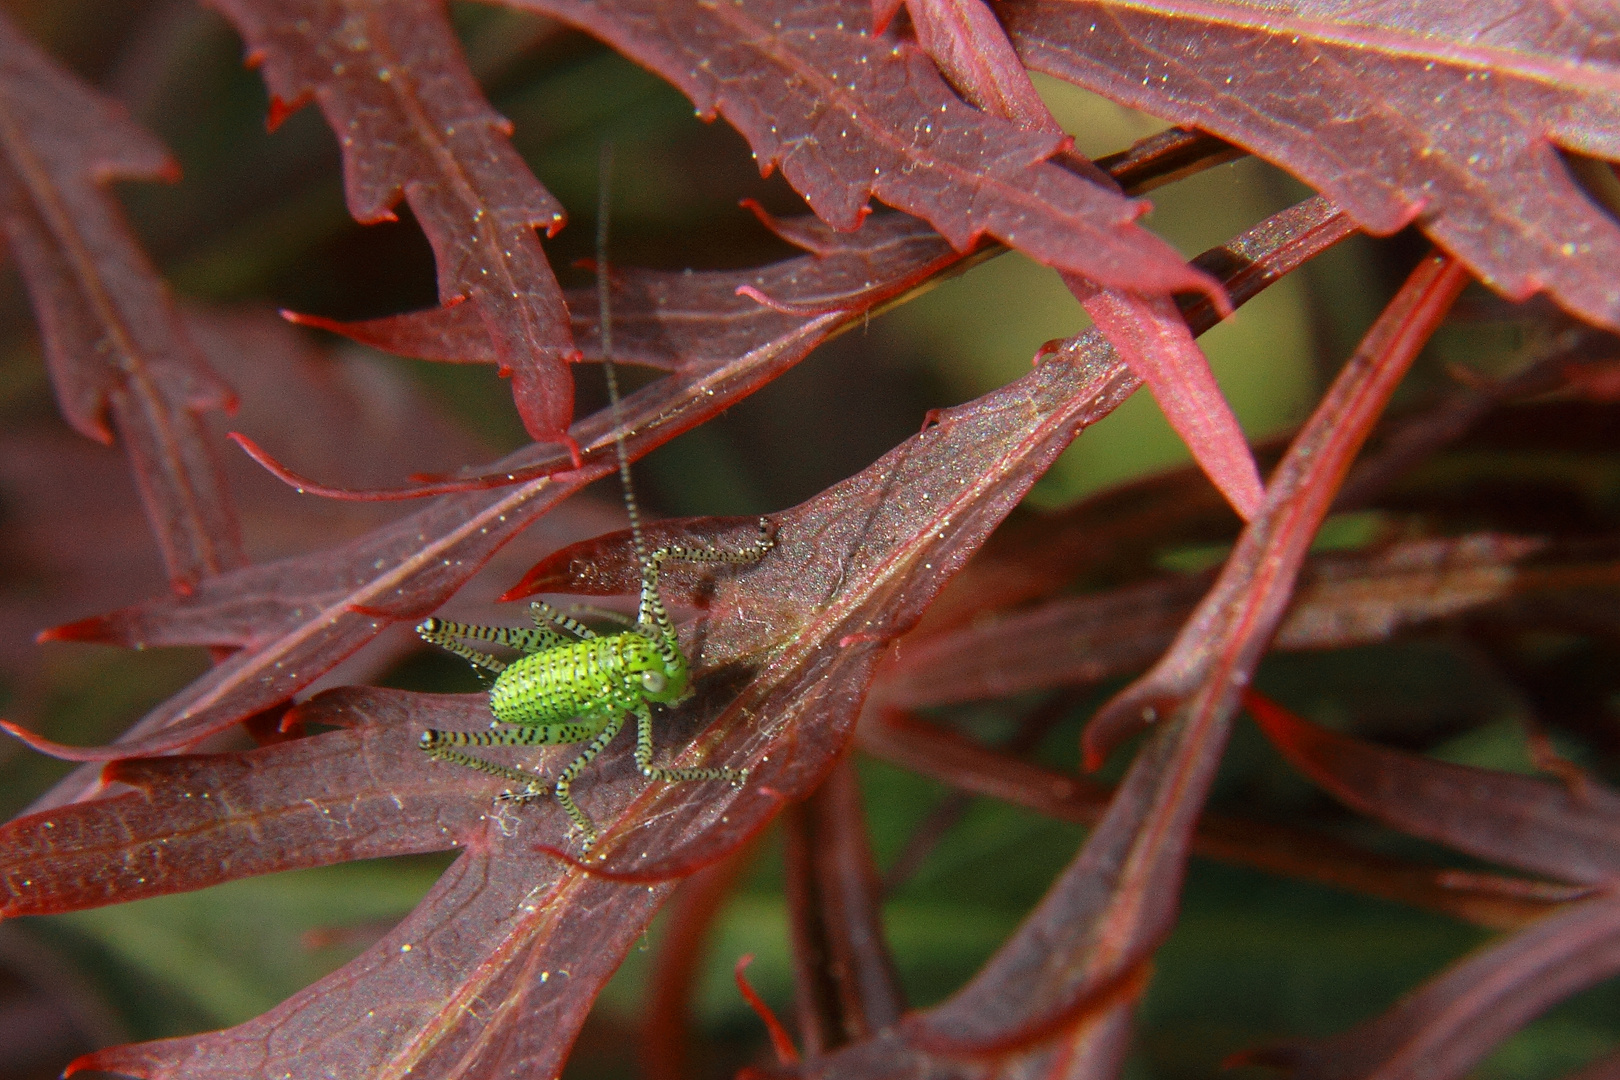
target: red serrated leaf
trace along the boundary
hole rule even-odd
[[[1237,1054],[1229,1064],[1266,1064],[1285,1068],[1294,1080],[1448,1080],[1463,1076],[1500,1042],[1556,1002],[1620,972],[1620,898],[1608,895],[1574,905],[1466,958],[1380,1016],[1330,1039]]]
[[[871,34],[869,7],[858,0],[707,2],[700,0],[505,0],[510,6],[540,11],[579,26],[655,71],[681,89],[705,116],[722,115],[747,137],[765,171],[777,167],[823,220],[843,231],[859,227],[871,196],[927,220],[963,252],[989,234],[1045,263],[1115,287],[1160,295],[1179,290],[1219,292],[1219,286],[1181,261],[1170,247],[1132,223],[1145,207],[1046,160],[1068,144],[1060,133],[1027,132],[962,103],[928,58],[892,33]]]
[[[1244,520],[1251,518],[1264,495],[1260,477],[1239,424],[1215,382],[1206,359],[1170,298],[1101,288],[1081,276],[1065,272],[1063,281],[1131,368],[1148,384],[1172,428],[1179,434],[1199,464]],[[1044,104],[992,11],[982,0],[909,0],[908,6],[919,41],[958,90],[987,113],[1009,119],[1023,130],[1062,134],[1062,128]],[[1087,161],[1089,172],[1099,171]]]
[[[676,372],[676,378],[652,385],[625,401],[625,418],[642,428],[638,406],[649,419],[691,408],[694,400],[729,395],[727,404],[765,384],[818,345],[888,301],[917,286],[962,258],[935,231],[907,215],[883,214],[855,234],[836,234],[812,218],[772,222],[799,242],[815,245],[815,253],[750,270],[673,273],[632,270],[615,271],[612,278],[615,359]],[[412,498],[479,487],[506,486],[571,467],[567,458],[552,455],[535,464],[505,464],[395,490],[360,492],[332,487],[291,474],[285,478],[301,489],[340,498]],[[410,328],[391,323],[389,346],[410,355],[444,359],[439,347],[444,340],[466,342],[470,334],[462,306],[443,308]],[[580,344],[589,358],[600,359],[595,294],[572,293]],[[331,326],[364,342],[369,323]],[[684,431],[689,420],[678,417]]]
[[[411,743],[406,724],[472,727],[488,712],[484,695],[408,695],[398,691],[347,690],[331,692],[302,709],[303,717],[346,729],[240,753],[132,759],[107,765],[104,778],[135,790],[35,813],[0,826],[0,914],[6,917],[73,910],[194,889],[257,874],[389,855],[442,850],[471,843],[485,829],[482,797],[491,785],[470,770],[439,770]]]
[[[1602,885],[1620,879],[1620,795],[1591,779],[1574,788],[1566,784],[1443,762],[1364,743],[1311,725],[1257,694],[1250,693],[1244,701],[1265,733],[1294,766],[1347,805],[1401,831],[1441,843],[1484,859],[1573,882]]]
[[[282,1080],[289,1076],[404,1074],[485,1076],[556,1074],[595,995],[671,890],[669,885],[628,886],[591,876],[534,849],[562,844],[568,821],[554,807],[490,809],[501,782],[428,760],[414,746],[423,726],[440,723],[483,725],[484,698],[345,688],[316,699],[302,710],[307,721],[353,724],[353,728],[242,754],[120,763],[121,779],[150,780],[149,793],[91,802],[20,820],[5,828],[39,834],[48,820],[87,843],[82,852],[60,844],[33,865],[64,882],[55,895],[97,902],[72,879],[79,858],[105,868],[109,849],[150,864],[159,875],[190,870],[215,878],[377,854],[458,846],[466,849],[414,913],[355,961],[255,1019],[226,1031],[103,1050],[75,1061],[74,1069],[95,1068],[171,1080]],[[625,788],[639,786],[627,744],[600,759],[585,805],[622,804]],[[122,826],[149,820],[152,811],[192,814],[197,835],[157,831],[126,838]],[[552,767],[577,750],[564,746],[544,759]],[[219,808],[175,807],[187,797]]]
[[[482,351],[467,362],[493,361],[513,379],[514,400],[529,432],[536,440],[567,443],[574,396],[569,362],[576,353],[562,296],[534,229],[553,233],[563,225],[565,211],[534,177],[509,143],[510,124],[491,109],[467,68],[441,5],[433,0],[402,0],[386,5],[343,0],[211,0],[238,28],[278,101],[316,100],[344,148],[346,197],[354,219],[366,224],[394,219],[391,208],[405,198],[434,248],[441,300],[482,329]],[[437,323],[442,310],[395,316],[390,324]]]
[[[44,340],[47,361],[63,415],[79,433],[109,443],[116,428],[175,588],[186,592],[201,579],[244,562],[238,529],[211,438],[197,415],[208,408],[234,408],[234,398],[192,345],[162,282],[131,235],[116,201],[100,186],[114,179],[175,179],[178,171],[160,144],[105,99],[42,54],[7,21],[0,19],[0,207],[8,239],[22,269]]]
[[[1164,0],[1147,4],[1094,0],[1005,0],[996,8],[1026,64],[1182,125],[1207,130],[1289,169],[1339,204],[1370,232],[1390,233],[1414,221],[1488,283],[1517,300],[1545,288],[1561,305],[1589,320],[1620,327],[1620,293],[1611,270],[1620,263],[1620,228],[1577,186],[1556,148],[1620,160],[1620,61],[1611,45],[1620,28],[1613,7],[1592,3],[1571,11],[1554,4],[1365,4],[1320,0],[1265,6],[1234,0]]]

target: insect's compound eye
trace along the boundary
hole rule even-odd
[[[666,688],[666,676],[661,672],[649,669],[641,672],[641,681],[645,690],[651,693],[660,693]]]

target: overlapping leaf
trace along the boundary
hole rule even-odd
[[[138,723],[114,747],[85,749],[35,743],[78,760],[102,760],[175,750],[287,699],[393,622],[414,619],[436,608],[500,546],[568,495],[615,468],[610,455],[597,454],[582,470],[567,471],[567,455],[532,446],[498,464],[492,482],[524,481],[508,487],[454,494],[337,549],[251,567],[212,581],[186,600],[160,600],[64,628],[57,636],[130,645],[204,644],[236,647],[239,652]],[[786,315],[734,294],[754,275],[706,275],[691,284],[697,295],[660,306],[658,289],[650,290],[651,311],[623,310],[627,324],[648,323],[644,336],[664,350],[704,343],[703,353],[682,359],[681,371],[626,398],[622,412],[631,455],[639,455],[714,415],[795,363],[827,337],[955,255],[925,225],[897,216],[849,238],[829,236],[826,255],[794,261],[764,282],[784,289],[776,300],[814,304],[806,314]],[[582,445],[600,448],[611,441],[606,411],[574,426]],[[56,797],[74,798],[94,780],[84,773]]]
[[[1377,1018],[1332,1038],[1250,1052],[1242,1059],[1279,1065],[1302,1078],[1421,1077],[1449,1078],[1464,1075],[1501,1040],[1553,1004],[1620,971],[1620,904],[1611,891],[1620,869],[1620,796],[1591,780],[1572,790],[1568,785],[1437,761],[1373,746],[1314,727],[1263,698],[1251,694],[1247,704],[1268,735],[1292,762],[1343,802],[1394,827],[1497,862],[1572,881],[1603,886],[1603,894],[1560,911],[1458,963]]]
[[[1414,221],[1488,283],[1517,300],[1545,288],[1563,307],[1593,322],[1620,327],[1620,292],[1611,269],[1620,262],[1620,227],[1583,192],[1558,154],[1559,148],[1620,161],[1620,56],[1613,45],[1620,26],[1612,5],[1493,2],[1445,5],[1304,0],[1265,5],[1243,1],[1122,3],[1107,0],[1007,0],[996,8],[1026,64],[1183,125],[1205,129],[1285,167],[1332,199],[1371,232],[1390,233]]]
[[[207,576],[242,564],[241,540],[212,440],[199,413],[233,405],[232,395],[193,346],[166,289],[128,229],[116,200],[101,186],[114,179],[175,179],[176,167],[155,139],[25,40],[9,22],[0,20],[0,208],[8,240],[28,283],[60,409],[77,432],[107,443],[117,431],[174,587],[186,592]]]
[[[573,406],[571,360],[575,354],[561,292],[534,231],[538,227],[553,233],[563,225],[565,211],[534,177],[508,141],[511,125],[490,108],[465,64],[440,2],[411,0],[385,5],[347,0],[213,0],[244,37],[251,61],[261,65],[273,95],[272,120],[314,97],[343,146],[347,197],[351,214],[363,224],[394,219],[392,207],[405,198],[435,250],[441,304],[468,305],[482,331],[479,354],[460,358],[496,362],[513,380],[514,400],[530,434],[539,441],[567,441]],[[393,317],[397,326],[438,317],[429,312]]]
[[[1189,448],[1193,456],[1244,519],[1253,515],[1263,495],[1261,480],[1241,429],[1215,382],[1207,361],[1169,297],[1105,288],[1071,272],[1062,275],[1065,284],[1133,370],[1148,384],[1169,422]],[[990,115],[1007,118],[1024,130],[1063,135],[1062,127],[1046,107],[988,5],[981,0],[918,0],[908,5],[917,39],[957,90]],[[899,5],[874,5],[874,17],[881,29]],[[1095,167],[1081,163],[1082,173]]]
[[[1576,786],[1437,761],[1375,746],[1310,725],[1263,698],[1251,695],[1247,705],[1271,740],[1295,766],[1344,803],[1392,827],[1498,863],[1580,884],[1607,885],[1620,878],[1620,795],[1592,779]]]
[[[1279,649],[1344,648],[1386,640],[1403,629],[1486,609],[1514,597],[1530,604],[1620,583],[1620,570],[1604,552],[1581,544],[1554,551],[1546,542],[1481,533],[1456,539],[1407,542],[1373,554],[1323,555],[1311,559],[1274,642]],[[916,707],[997,697],[1055,686],[1092,683],[1140,669],[1161,654],[1208,585],[1206,579],[1187,577],[1145,582],[1106,593],[1060,598],[998,617],[982,615],[969,625],[911,644],[884,672],[879,695],[898,706]]]
[[[1190,837],[1215,770],[1238,699],[1280,618],[1307,547],[1354,455],[1411,360],[1465,280],[1453,264],[1433,258],[1418,269],[1336,381],[1274,475],[1265,506],[1246,531],[1216,584],[1162,662],[1106,706],[1088,729],[1088,760],[1125,730],[1158,720],[1157,729],[1137,755],[1105,814],[1077,857],[1026,921],[971,982],[947,1002],[906,1022],[905,1037],[913,1046],[940,1052],[981,1054],[1031,1047],[1071,1027],[1080,1016],[1104,1010],[1141,969],[1172,925]]]
[[[714,393],[719,374],[735,368],[741,381],[729,391],[737,398],[753,391],[861,316],[959,262],[961,256],[924,224],[905,215],[885,214],[854,235],[839,235],[813,219],[773,219],[756,209],[765,223],[785,238],[813,253],[754,270],[675,273],[615,269],[611,285],[616,359],[677,372],[677,377],[626,401],[625,417],[641,428],[648,417],[666,418],[682,396]],[[449,478],[392,491],[347,491],[290,473],[264,455],[261,460],[298,488],[343,498],[411,498],[477,487],[506,486],[563,470],[566,458],[536,454],[532,463],[515,459],[484,470],[466,470]],[[477,331],[461,313],[464,305],[443,310],[392,337],[389,345],[406,354],[433,357],[442,341],[471,342]],[[594,315],[576,315],[579,337],[593,360],[601,357]],[[570,296],[577,312],[595,312],[595,293],[581,291]],[[348,324],[343,331],[365,341],[365,324]],[[631,412],[640,402],[646,417]]]
[[[947,580],[1081,428],[1122,401],[1139,384],[1095,334],[1065,362],[1048,364],[979,401],[950,411],[861,474],[774,518],[778,546],[759,564],[715,581],[708,619],[688,628],[688,650],[701,677],[699,697],[662,720],[680,758],[749,766],[744,789],[696,792],[691,785],[641,787],[628,801],[608,783],[584,792],[586,808],[604,828],[587,877],[567,875],[580,889],[624,889],[609,879],[662,880],[713,862],[759,830],[781,806],[818,785],[845,746],[882,646],[909,628]],[[592,906],[573,894],[529,923],[514,896],[492,888],[492,904],[503,905],[482,961],[461,956],[449,966],[468,973],[461,992],[433,983],[432,1009],[402,1026],[429,1035],[402,1045],[385,1031],[372,1049],[385,1059],[437,1065],[486,1030],[506,1033],[464,1064],[472,1076],[515,1063],[554,1062],[589,997],[552,1000],[520,974],[513,950],[526,947],[523,970],[582,946],[555,932],[554,918]],[[412,730],[441,721],[445,700],[369,691],[340,691],[327,713],[311,705],[301,717],[335,723],[342,711],[389,711],[407,721],[317,736],[226,759],[217,796],[225,807],[254,819],[253,772],[243,761],[276,763],[312,753],[331,754],[368,784],[411,756]],[[319,986],[236,1032],[104,1054],[93,1063],[151,1076],[206,1076],[218,1061],[238,1071],[292,1072],[292,1056],[265,1057],[279,1030],[296,1030],[298,1046],[325,1046],[332,1032],[323,1016],[347,1030],[359,1001],[374,1007],[376,995],[352,994],[348,1014],[316,1005]],[[43,810],[10,826],[49,846],[68,819],[77,842],[53,846],[46,864],[34,859],[21,889],[80,895],[87,904],[108,899],[106,883],[80,884],[81,853],[115,836],[136,870],[134,887],[190,887],[198,879],[140,873],[144,857],[179,866],[165,835],[133,835],[123,820],[140,818],[149,793]],[[423,535],[444,535],[447,549],[474,547],[501,524],[497,510],[515,516],[548,498],[547,486],[538,482],[508,491],[454,496],[382,533],[420,550]],[[1264,229],[1272,259],[1259,243],[1240,273],[1254,287],[1341,233],[1323,233],[1319,215]],[[384,595],[373,577],[359,584],[385,602],[416,604],[427,590],[453,588],[461,568],[423,569],[419,556],[389,568],[404,598]],[[284,626],[270,649],[334,620],[349,620],[351,637],[386,615],[360,614],[329,600],[323,612],[285,610],[269,623]],[[609,967],[663,893],[638,887],[625,894],[646,905],[596,928],[612,942],[590,945]],[[440,932],[429,907],[335,980],[350,980],[416,937]],[[472,843],[426,810],[406,816],[398,845]],[[284,845],[267,849],[285,865],[344,856],[344,828],[300,854]],[[704,541],[724,547],[744,543],[752,522],[704,529]],[[196,843],[205,845],[243,825],[204,812]],[[252,633],[253,619],[193,622],[189,633]],[[624,538],[590,562],[599,567],[634,561]],[[165,762],[113,766],[113,780],[142,771],[195,767]],[[274,806],[304,793],[270,782],[258,794]],[[183,800],[196,784],[164,785],[160,799]],[[386,739],[387,752],[340,743],[365,736]],[[327,816],[326,804],[313,797],[293,813]],[[31,876],[35,865],[67,881],[59,889]],[[558,829],[561,814],[547,803],[534,817]],[[451,1023],[462,1007],[499,1020]],[[318,784],[321,769],[272,770]],[[491,787],[478,775],[452,783],[466,799],[466,785]],[[330,776],[326,785],[342,794],[358,782]],[[494,501],[469,520],[467,499]],[[455,893],[462,879],[454,874],[435,896]],[[244,862],[244,874],[269,869],[269,862]],[[459,528],[447,529],[434,515],[457,518]],[[482,994],[489,1011],[463,1005]],[[540,1025],[530,1009],[554,1008]],[[513,920],[528,928],[514,945]],[[469,872],[490,866],[468,857]]]
[[[928,58],[890,32],[872,34],[870,8],[857,0],[824,0],[818,3],[669,0],[506,0],[512,6],[543,12],[585,29],[663,76],[684,92],[704,116],[722,115],[746,136],[763,170],[778,168],[823,220],[841,231],[858,227],[872,197],[925,219],[962,251],[988,234],[1048,264],[1112,286],[1148,293],[1216,289],[1208,277],[1188,268],[1170,247],[1132,223],[1144,208],[1047,160],[1067,144],[1060,133],[1029,132],[963,104]]]
[[[1440,867],[1421,865],[1379,854],[1337,839],[1320,831],[1206,812],[1200,818],[1190,849],[1203,857],[1437,910],[1492,928],[1514,928],[1546,913],[1554,904],[1585,895],[1585,889],[1478,874],[1462,875]],[[961,791],[1008,801],[1054,819],[1092,825],[1102,818],[1113,793],[1105,786],[1043,767],[971,741],[934,725],[892,710],[870,707],[857,732],[860,748],[903,768],[940,780]]]

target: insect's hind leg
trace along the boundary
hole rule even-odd
[[[644,701],[637,709],[637,744],[635,754],[636,763],[642,774],[652,779],[670,783],[712,780],[723,780],[736,784],[746,782],[748,769],[736,770],[725,768],[691,768],[673,769],[654,766],[652,762],[654,751],[652,736],[652,720],[650,707]]]

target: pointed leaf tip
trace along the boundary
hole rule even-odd
[[[1095,323],[1135,373],[1147,383],[1166,418],[1207,475],[1244,521],[1251,520],[1264,500],[1264,487],[1243,431],[1214,378],[1207,359],[1175,304],[1166,296],[1153,297],[1102,289],[1072,275],[1063,278]],[[1231,305],[1223,288],[1217,301]]]
[[[904,4],[906,0],[872,0],[873,34],[882,34],[887,28]]]

